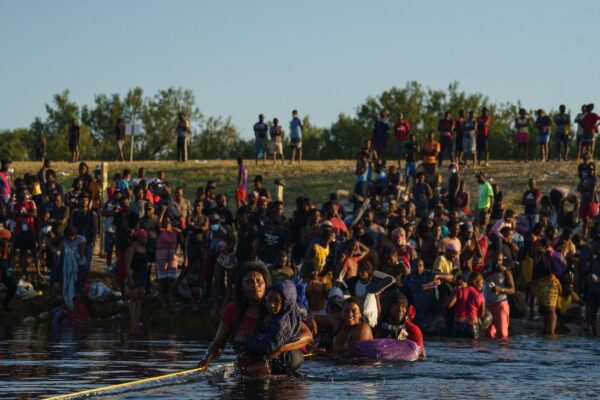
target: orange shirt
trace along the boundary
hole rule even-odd
[[[7,260],[9,255],[8,252],[8,244],[10,240],[11,236],[11,232],[9,230],[5,229],[0,229],[0,259],[5,260]]]
[[[435,164],[437,155],[440,151],[440,145],[438,141],[433,140],[431,141],[425,141],[421,147],[423,154],[423,164]]]

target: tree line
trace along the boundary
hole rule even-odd
[[[239,129],[232,122],[230,117],[206,116],[202,113],[191,90],[179,88],[160,90],[152,96],[145,95],[142,88],[137,87],[129,90],[125,96],[101,94],[95,95],[93,105],[79,105],[70,99],[68,90],[54,95],[50,103],[45,104],[46,117],[36,117],[28,128],[18,128],[0,132],[0,155],[17,160],[34,160],[37,140],[43,134],[46,139],[46,157],[53,160],[68,160],[68,129],[72,118],[79,119],[82,127],[80,145],[81,159],[114,160],[116,155],[115,125],[119,116],[127,122],[137,121],[145,134],[135,139],[135,159],[173,159],[175,155],[175,129],[178,111],[184,112],[192,127],[189,155],[190,159],[231,159],[240,155],[246,158],[254,158],[254,138],[242,138]],[[340,114],[329,127],[319,127],[312,124],[308,115],[303,118],[303,147],[305,159],[352,159],[366,138],[370,138],[373,126],[381,110],[386,110],[392,120],[401,112],[409,122],[419,141],[423,140],[428,130],[435,130],[445,111],[450,111],[453,117],[462,109],[466,111],[473,110],[477,116],[482,107],[488,107],[492,118],[490,128],[491,158],[506,159],[514,157],[514,121],[518,111],[522,107],[520,103],[493,103],[482,93],[467,93],[459,89],[458,83],[452,83],[444,90],[427,88],[412,80],[403,87],[393,87],[375,96],[368,97],[356,109],[353,115]],[[131,136],[127,136],[126,148],[129,152]],[[530,110],[531,122],[535,121],[534,111]],[[533,145],[529,147],[532,153],[536,150]]]

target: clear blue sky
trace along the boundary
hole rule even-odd
[[[28,126],[35,116],[45,116],[44,104],[56,93],[68,88],[78,104],[91,104],[96,93],[126,93],[129,88],[140,85],[147,95],[174,85],[192,89],[203,114],[230,116],[246,138],[259,112],[288,121],[291,109],[295,108],[321,126],[328,126],[340,112],[351,113],[366,97],[413,79],[433,88],[445,88],[450,81],[459,81],[463,90],[486,93],[494,101],[522,101],[526,107],[556,108],[562,102],[574,111],[584,102],[600,102],[600,4],[596,1],[356,1],[352,0],[264,1],[34,1],[0,0],[0,129]]]

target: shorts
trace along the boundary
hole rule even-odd
[[[455,143],[455,151],[459,152],[463,152],[464,149],[463,144],[464,134],[462,133],[458,134],[457,134],[454,139]]]
[[[550,136],[549,134],[538,134],[537,139],[537,143],[540,144],[548,144]]]
[[[599,214],[599,207],[600,203],[594,202],[590,203],[581,203],[579,209],[579,215],[581,219],[584,219],[588,220],[592,219]]]
[[[563,134],[565,133],[559,132],[561,133],[556,133],[556,142],[559,143],[563,143],[567,146],[570,138],[569,135]]]
[[[124,145],[125,141],[123,140],[117,140],[117,144],[118,150],[122,152],[123,150]]]
[[[125,283],[126,277],[126,271],[125,252],[123,251],[117,250],[116,253],[117,261],[115,274],[116,280],[119,285],[123,285]]]
[[[470,153],[474,152],[474,146],[475,144],[473,138],[470,134],[463,134],[462,147],[463,152]]]
[[[292,149],[301,149],[302,147],[302,140],[299,138],[292,138],[290,141],[289,147]]]
[[[247,189],[237,188],[236,191],[236,201],[241,203],[245,203],[246,199]]]
[[[132,271],[132,277],[135,289],[136,288],[137,289],[146,287],[148,283],[148,272],[146,271]]]
[[[79,143],[78,142],[73,140],[69,140],[69,150],[70,152],[74,152],[78,151],[79,147]]]
[[[527,132],[518,132],[516,136],[516,140],[517,144],[521,144],[521,145],[530,143],[529,142],[529,133]]]
[[[156,270],[158,279],[172,278],[176,278],[177,276],[178,258],[175,251],[170,249],[156,249]]]
[[[489,151],[488,144],[488,136],[478,135],[476,139],[476,148],[478,152],[487,152]]]
[[[264,156],[266,154],[267,150],[267,142],[266,138],[261,138],[257,137],[255,140],[255,150],[256,154],[259,158]]]
[[[31,231],[25,231],[15,235],[14,241],[16,249],[23,251],[29,250],[34,251],[36,242],[34,233]]]
[[[283,154],[283,146],[281,141],[280,140],[276,140],[271,143],[271,152],[273,155],[278,154],[284,155]]]
[[[394,157],[400,157],[404,152],[404,146],[405,142],[404,141],[400,141],[396,140],[393,142],[392,153]]]
[[[594,141],[594,137],[593,134],[586,134],[584,133],[581,138],[581,145],[584,146],[592,146]]]
[[[576,144],[579,145],[581,144],[582,138],[582,134],[577,134],[576,137]]]
[[[417,163],[414,161],[408,162],[407,160],[405,170],[405,176],[408,177],[414,177],[416,173]]]

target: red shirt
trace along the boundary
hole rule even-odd
[[[407,137],[408,133],[410,129],[410,124],[406,121],[401,122],[397,121],[394,125],[394,129],[395,137],[396,141],[405,141]]]
[[[478,318],[478,311],[484,303],[484,298],[482,294],[472,286],[462,287],[454,289],[457,297],[457,301],[454,314],[455,321],[458,322],[462,319],[465,319],[470,322],[476,322]]]
[[[406,266],[410,266],[410,260],[412,252],[412,247],[410,244],[406,243],[403,247],[401,247],[397,245],[395,246],[396,250],[396,252],[399,258]]]
[[[329,220],[336,235],[336,236],[340,236],[342,233],[346,233],[347,232],[347,228],[345,224],[340,218],[336,217],[330,219]]]
[[[597,130],[597,126],[600,119],[600,118],[599,114],[589,112],[585,114],[581,123],[583,129],[583,133],[589,135],[595,133]]]
[[[413,323],[407,320],[406,322],[405,320],[405,328],[408,334],[408,339],[413,341],[422,348],[424,346],[424,342],[422,333],[419,327]]]
[[[477,119],[477,133],[480,137],[481,136],[487,137],[489,133],[489,125],[491,121],[491,117],[489,115],[486,117],[482,116]]]
[[[253,332],[259,321],[257,319],[249,317],[245,314],[240,322],[232,342],[245,343],[248,336]],[[221,321],[233,328],[237,323],[240,313],[240,306],[238,302],[231,302],[222,310],[221,317]]]
[[[17,215],[24,212],[29,213],[37,211],[35,203],[31,200],[26,200],[22,202],[14,202],[12,210],[16,224],[15,229],[15,234],[18,234],[24,231],[30,231],[35,232],[35,217],[25,217]]]

